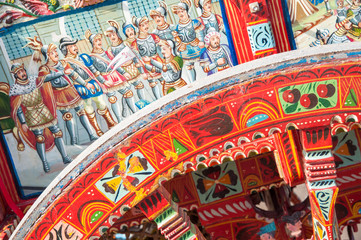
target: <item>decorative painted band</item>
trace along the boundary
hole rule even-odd
[[[88,149],[81,154],[55,179],[38,199],[28,212],[13,235],[11,239],[30,239],[29,236],[35,231],[36,221],[41,222],[43,216],[47,211],[52,209],[53,204],[66,195],[69,188],[75,181],[83,178],[98,162],[100,157],[108,153],[110,149],[129,145],[129,139],[137,132],[142,131],[157,119],[164,117],[182,107],[185,108],[190,103],[196,103],[208,95],[219,91],[233,85],[251,82],[257,77],[275,74],[276,72],[303,67],[322,64],[331,66],[338,65],[341,59],[345,62],[358,61],[361,49],[361,44],[358,44],[341,46],[335,50],[335,46],[308,50],[296,51],[289,53],[281,54],[258,60],[238,66],[218,74],[212,75],[212,78],[206,78],[196,82],[185,88],[179,90],[177,94],[170,94],[161,99],[158,104],[150,105],[133,115],[131,119],[126,119],[123,123],[116,126],[91,145]],[[321,122],[322,126],[330,122]],[[167,171],[172,165],[167,165],[170,167],[163,170]],[[269,127],[266,124],[261,127]],[[134,197],[134,194],[127,197]],[[89,238],[91,233],[87,233]],[[112,162],[110,165],[115,166]]]

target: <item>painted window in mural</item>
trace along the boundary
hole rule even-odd
[[[30,37],[38,35],[37,34],[34,27],[30,26],[26,26],[28,27],[21,28],[19,31],[13,32],[7,35],[2,38],[5,45],[12,46],[12,47],[7,50],[8,57],[9,55],[10,60],[19,59],[27,56],[31,56],[32,54],[32,50],[28,48],[23,48],[27,42],[26,41],[26,37]]]
[[[227,39],[220,3],[212,0],[167,0],[165,1],[140,1],[120,2],[65,16],[35,23],[2,36],[4,55],[9,57],[8,79],[0,80],[8,89],[2,100],[10,105],[7,110],[9,118],[13,122],[4,136],[10,151],[15,171],[24,196],[43,190],[59,172],[89,145],[118,123],[165,95],[204,77],[232,67],[231,48]]]
[[[361,8],[359,0],[348,1],[346,0],[335,0],[331,1],[321,0],[287,0],[295,41],[298,48],[312,47],[329,44],[345,43],[349,42],[360,41],[361,31]]]
[[[66,34],[71,37],[75,39],[80,39],[84,38],[83,33],[88,29],[89,29],[94,32],[100,32],[101,28],[97,19],[97,17],[94,11],[86,11],[88,12],[84,12],[64,17],[65,19],[65,24]]]

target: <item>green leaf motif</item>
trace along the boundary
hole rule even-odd
[[[319,101],[325,108],[329,108],[331,105],[330,101],[326,99],[320,98],[319,97]]]
[[[291,86],[287,86],[287,87],[281,89],[280,92],[283,92],[291,88]]]
[[[287,113],[287,114],[295,112],[298,106],[298,102],[289,106],[285,109],[285,113]]]
[[[97,221],[101,218],[101,215],[102,217],[104,213],[101,211],[96,211],[91,217],[91,223],[93,223]]]

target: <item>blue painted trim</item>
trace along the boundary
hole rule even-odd
[[[345,54],[349,57],[356,56],[360,56],[361,55],[361,51],[356,52],[347,53]]]
[[[28,26],[33,25],[37,23],[58,18],[69,15],[71,15],[91,10],[101,7],[115,4],[120,3],[127,0],[105,0],[104,2],[85,7],[59,13],[51,14],[53,15],[42,16],[36,19],[29,21],[16,24],[13,25],[8,27],[4,27],[0,29],[0,37],[1,37],[10,33],[14,31],[19,28]]]
[[[235,65],[239,65],[238,60],[236,55],[234,43],[232,38],[232,34],[229,28],[229,23],[225,8],[224,1],[225,0],[219,0],[220,8],[221,6],[221,11],[223,19],[223,22],[225,27],[227,38],[229,45],[229,46],[231,53],[232,60],[234,64]]]
[[[286,29],[288,37],[289,42],[292,50],[298,49],[297,48],[297,47],[293,33],[292,24],[290,18],[289,11],[287,3],[287,0],[281,0],[282,7],[285,21]]]

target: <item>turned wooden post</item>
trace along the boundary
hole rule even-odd
[[[301,139],[303,148],[304,164],[304,170],[306,178],[306,183],[308,191],[312,212],[313,232],[315,240],[322,239],[333,240],[340,239],[339,229],[335,209],[335,204],[338,192],[338,188],[335,181],[336,177],[336,172],[334,158],[331,150],[332,146],[331,129],[327,126],[322,127],[318,127],[302,130]]]

